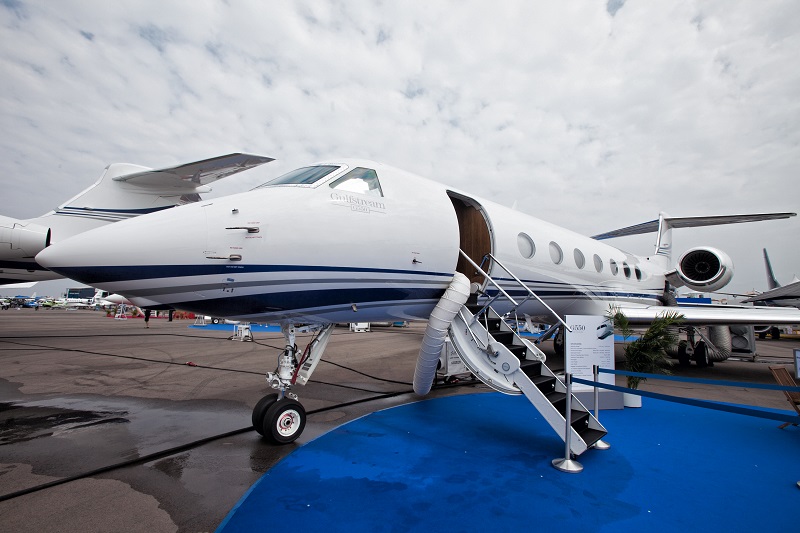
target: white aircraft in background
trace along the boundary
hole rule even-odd
[[[61,241],[76,234],[114,222],[200,200],[199,193],[210,191],[208,184],[217,180],[273,160],[265,157],[236,153],[174,167],[155,170],[137,165],[117,163],[108,166],[96,183],[52,211],[37,218],[21,220],[0,216],[0,285],[19,282],[41,281],[61,277],[37,264],[34,258],[37,253],[52,243]]]
[[[118,294],[112,294],[97,288],[97,292],[95,296],[95,304],[104,308],[115,307],[120,305],[133,306],[132,302],[122,295]]]
[[[658,221],[590,238],[436,182],[379,163],[347,159],[320,163],[290,172],[251,191],[155,213],[82,234],[40,252],[36,261],[60,274],[125,296],[140,307],[181,309],[201,314],[246,321],[280,323],[287,343],[275,371],[267,374],[268,384],[278,391],[261,399],[253,410],[253,426],[274,442],[293,442],[305,427],[305,411],[290,390],[295,384],[305,384],[320,358],[335,323],[428,320],[413,384],[419,395],[429,392],[446,335],[470,370],[490,386],[508,394],[524,394],[564,439],[565,385],[543,364],[544,356],[533,343],[519,337],[498,318],[509,312],[566,328],[564,314],[604,315],[615,305],[635,324],[647,324],[670,309],[679,311],[689,325],[800,323],[800,310],[725,306],[680,308],[668,306],[672,286],[684,285],[694,290],[713,291],[729,283],[734,269],[726,253],[705,246],[687,251],[671,266],[671,228],[787,218],[795,213],[685,218],[660,217]],[[637,256],[604,243],[599,238],[649,231],[659,233],[654,255]],[[606,432],[590,414],[572,425],[572,453],[579,456]],[[319,332],[303,352],[297,349],[294,336],[300,327]]]

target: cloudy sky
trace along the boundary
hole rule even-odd
[[[21,218],[39,216],[93,183],[107,164],[122,161],[160,168],[241,150],[274,157],[279,161],[219,182],[211,196],[242,191],[298,166],[336,156],[366,157],[406,169],[584,233],[592,234],[657,218],[659,210],[678,216],[800,210],[797,173],[800,160],[800,3],[793,1],[534,2],[526,1],[324,1],[190,0],[46,1],[0,0],[0,213]],[[800,220],[676,231],[677,252],[702,243],[719,247],[731,254],[737,270],[729,291],[766,290],[761,249],[767,246],[779,281],[788,282],[800,269]],[[635,253],[651,253],[653,236],[619,239],[616,244]]]

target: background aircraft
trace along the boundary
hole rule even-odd
[[[768,255],[767,250],[763,249],[766,273],[769,290],[754,296],[749,297],[742,302],[745,303],[751,302],[756,305],[777,306],[782,306],[800,308],[800,280],[795,276],[792,282],[785,286],[781,286],[774,274]],[[773,339],[780,339],[780,329],[773,325],[767,327],[757,328],[756,331],[762,339],[769,333]]]
[[[545,367],[543,354],[530,342],[520,337],[499,318],[507,314],[530,317],[535,322],[564,324],[565,314],[605,315],[613,305],[625,313],[633,324],[647,324],[667,310],[678,310],[689,326],[800,322],[800,310],[725,306],[680,308],[669,306],[673,284],[712,292],[729,283],[734,267],[725,253],[707,246],[689,250],[672,266],[672,228],[790,217],[795,213],[689,218],[662,217],[647,226],[658,235],[654,255],[638,256],[583,235],[387,165],[363,160],[335,160],[297,169],[251,191],[155,213],[81,234],[40,252],[36,260],[60,274],[123,295],[140,307],[181,309],[224,318],[280,324],[287,343],[275,371],[266,374],[269,385],[278,392],[263,397],[253,409],[253,425],[274,442],[292,442],[305,427],[305,411],[290,389],[307,381],[320,358],[335,322],[429,320],[414,376],[414,390],[423,395],[430,389],[446,335],[471,371],[495,389],[511,394],[524,394],[564,439],[564,383]],[[577,456],[605,433],[588,414],[580,434],[574,433],[573,452]],[[300,327],[319,332],[303,352],[298,349],[294,340]]]
[[[214,158],[157,170],[135,165],[116,163],[108,166],[96,183],[55,209],[37,218],[21,220],[0,216],[0,284],[56,279],[58,275],[45,269],[34,261],[35,255],[50,244],[96,227],[199,200],[199,193],[210,191],[208,184],[233,174],[268,162],[273,159],[239,153]]]
[[[761,302],[772,305],[795,307],[800,307],[800,280],[795,276],[792,282],[783,287],[777,280],[774,274],[766,249],[763,250],[765,265],[769,290],[757,295],[748,298],[743,302]]]

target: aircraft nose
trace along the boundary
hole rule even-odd
[[[188,210],[176,217],[168,217],[164,212],[151,214],[93,229],[55,243],[41,251],[36,257],[37,262],[42,266],[64,276],[93,286],[106,288],[112,285],[115,292],[129,285],[130,280],[151,276],[153,270],[164,263],[174,259],[174,255],[189,250],[202,250],[205,239],[204,222],[200,224],[192,211]],[[173,208],[167,211],[176,211],[182,208]]]

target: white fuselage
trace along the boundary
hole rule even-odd
[[[473,233],[485,233],[484,245],[475,245],[472,255],[478,264],[484,252],[490,252],[560,314],[603,314],[613,302],[628,307],[657,305],[664,288],[665,257],[639,258],[606,244],[524,214],[391,167],[363,160],[340,160],[329,164],[337,169],[314,183],[265,186],[245,193],[179,207],[90,231],[51,247],[37,256],[37,260],[63,275],[126,296],[138,306],[169,306],[198,313],[244,320],[291,323],[320,323],[426,319],[458,268],[471,277],[475,269],[459,265],[459,248],[469,247]],[[379,179],[382,196],[372,191],[338,188],[337,183],[351,171],[372,169]],[[523,289],[493,261],[483,266],[514,298],[524,299]],[[553,316],[532,298],[518,311],[549,322]],[[491,295],[495,289],[481,280],[484,290]],[[470,210],[472,218],[458,214]]]

